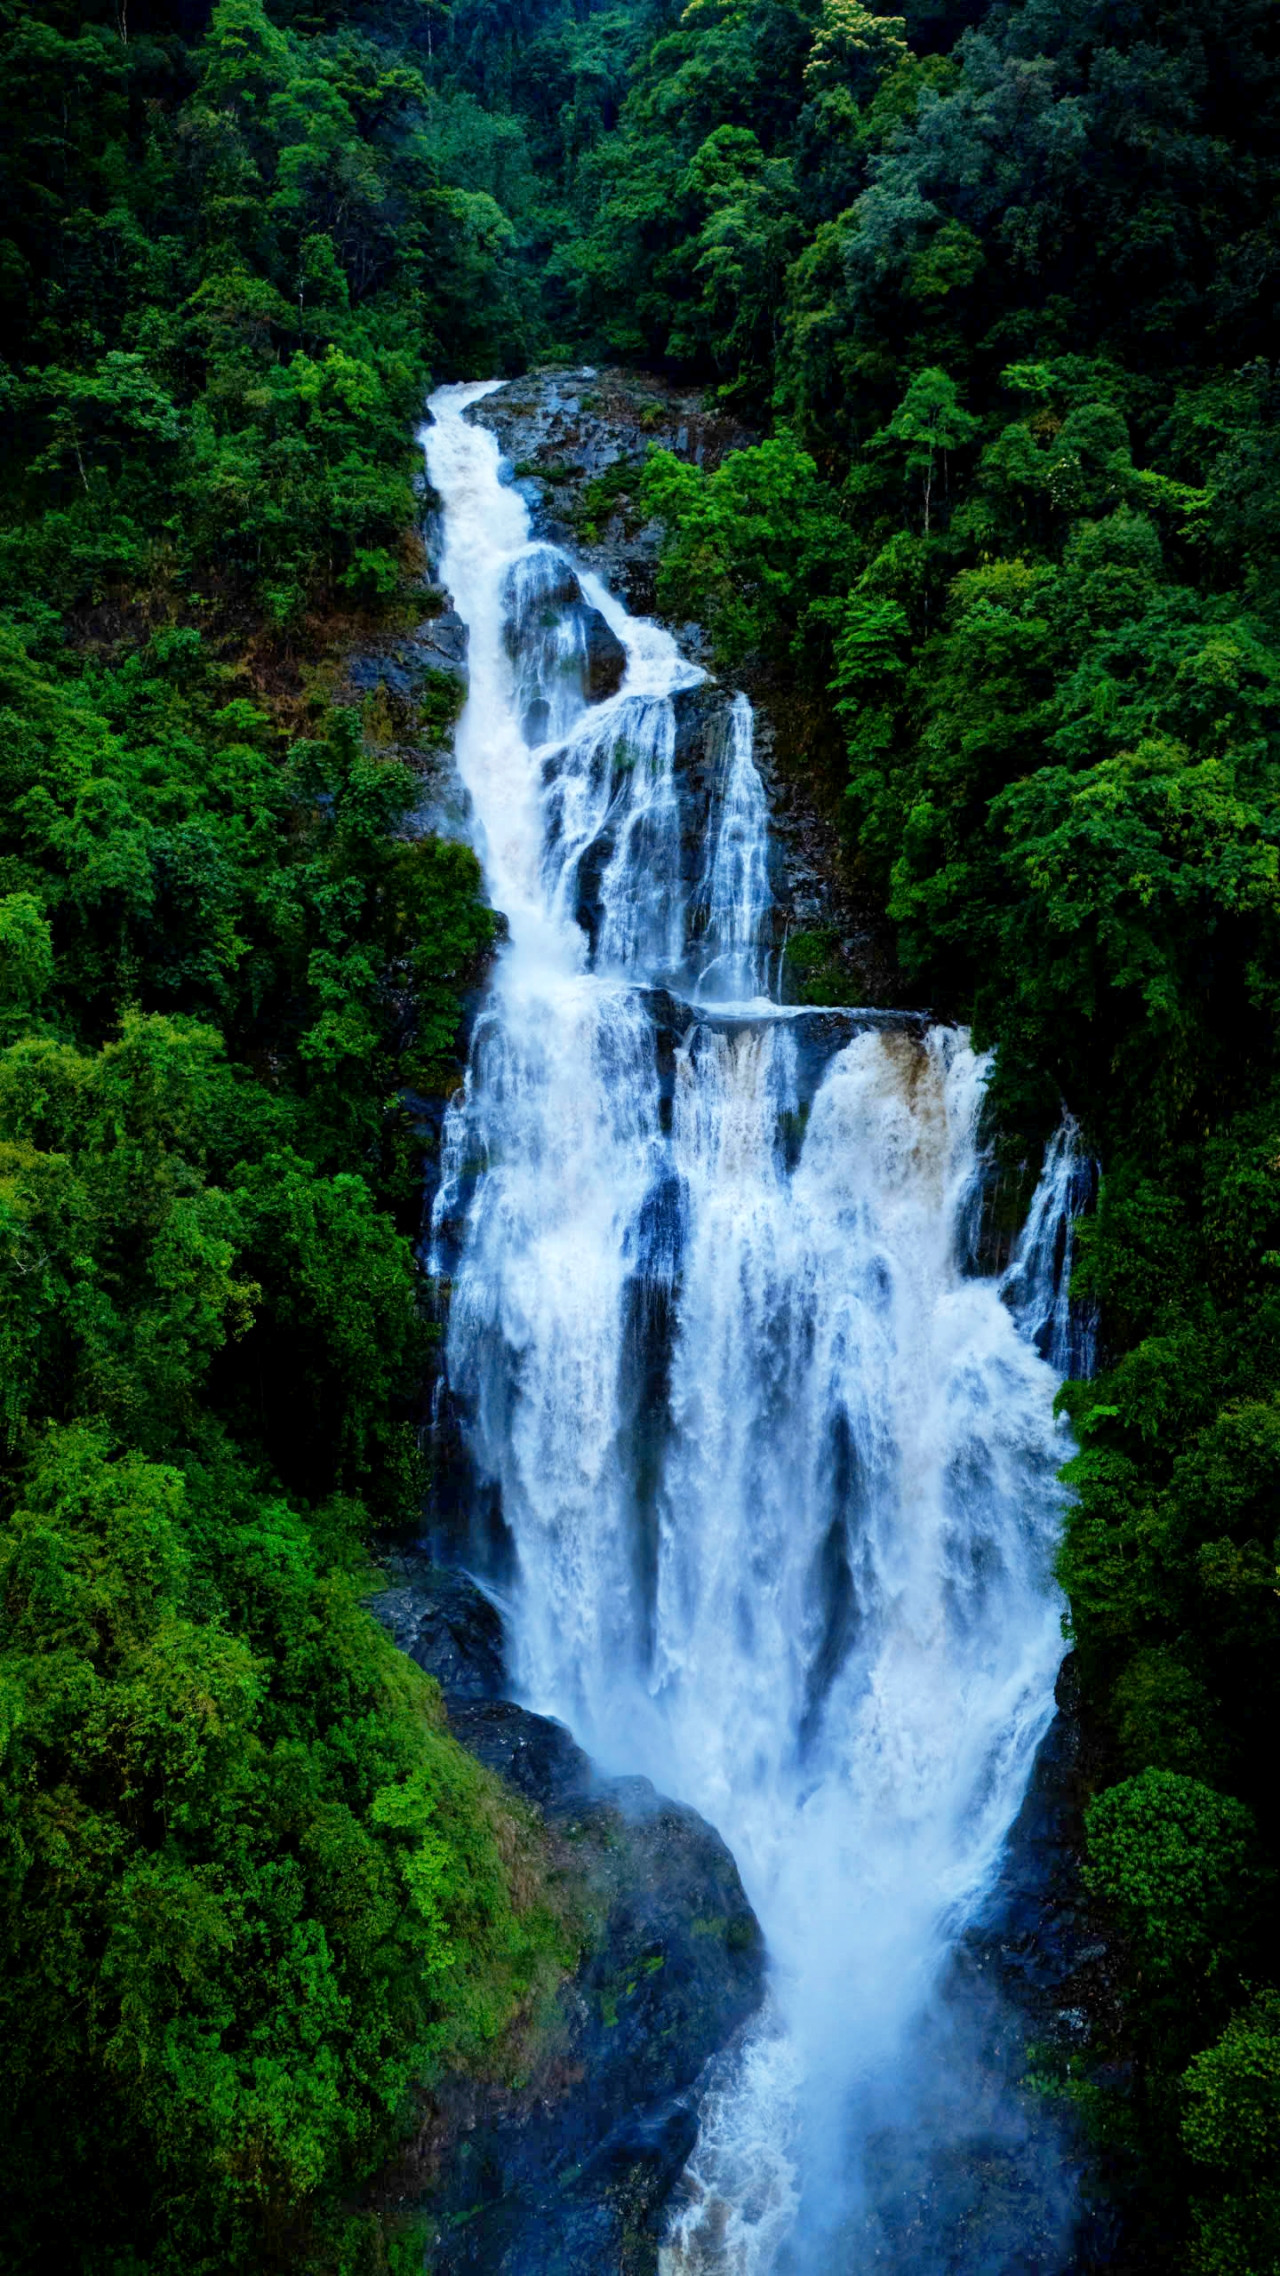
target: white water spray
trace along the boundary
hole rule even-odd
[[[1001,1282],[965,1269],[965,1234],[982,1168],[977,1132],[987,1069],[960,1032],[785,1010],[765,998],[770,839],[745,696],[724,706],[703,812],[676,764],[679,702],[702,678],[657,626],[637,623],[553,548],[536,545],[491,433],[463,416],[483,386],[438,393],[425,450],[445,512],[442,575],[470,629],[471,689],[456,743],[490,890],[512,927],[450,1121],[436,1221],[438,1269],[456,1235],[447,1370],[478,1476],[497,1491],[514,1554],[514,1680],[530,1706],[565,1719],[595,1758],[695,1804],[732,1846],[773,1962],[768,2010],[706,2084],[700,2136],[663,2252],[664,2276],[860,2269],[877,2257],[869,2209],[877,2127],[910,2103],[909,2052],[957,1936],[988,1888],[1048,1719],[1062,1644],[1050,1572],[1064,1443],[1051,1406],[1064,1343],[1073,1158],[1068,1136],[1052,1151],[1017,1254]],[[626,677],[606,702],[587,702],[591,646],[612,634],[626,646]]]

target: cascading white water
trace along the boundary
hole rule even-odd
[[[766,2014],[707,2082],[698,2144],[663,2252],[665,2273],[869,2267],[866,2158],[887,2109],[905,2107],[907,2053],[956,1937],[989,1884],[1049,1717],[1062,1640],[1050,1570],[1064,1445],[1051,1408],[1064,1342],[1074,1164],[1069,1133],[1052,1149],[1017,1254],[1000,1282],[966,1268],[986,1067],[958,1031],[788,1010],[766,1000],[769,823],[743,695],[728,704],[696,846],[677,760],[677,704],[702,677],[658,627],[636,622],[552,547],[531,545],[524,503],[502,479],[495,437],[463,416],[485,387],[439,392],[425,450],[444,509],[443,577],[470,629],[471,690],[456,742],[489,885],[512,930],[475,1036],[465,1093],[450,1111],[436,1220],[438,1269],[456,1245],[446,1365],[478,1476],[497,1491],[511,1545],[513,1678],[530,1706],[561,1717],[608,1768],[638,1770],[705,1813],[731,1845],[768,1940],[773,1984]],[[627,651],[618,692],[588,704],[583,661],[601,619]]]
[[[764,788],[753,758],[753,717],[749,701],[741,692],[734,697],[728,723],[695,918],[705,920],[699,947],[698,997],[704,1001],[747,1000],[762,994],[766,954],[762,940],[764,920],[771,899],[768,869],[768,819]]]

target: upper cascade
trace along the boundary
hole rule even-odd
[[[660,626],[634,621],[591,575],[579,572],[561,548],[532,538],[524,502],[501,478],[496,440],[464,417],[485,388],[441,389],[426,440],[433,481],[446,501],[486,496],[486,511],[447,514],[442,572],[471,633],[472,696],[459,727],[456,757],[477,817],[479,846],[495,899],[537,962],[631,978],[722,1005],[766,1001],[776,969],[767,802],[753,753],[753,716],[746,696],[721,697]],[[697,718],[698,764],[679,763],[686,713],[694,696],[709,698]]]
[[[445,510],[442,574],[471,630],[471,691],[456,743],[491,891],[512,926],[446,1127],[432,1266],[452,1281],[445,1367],[476,1487],[469,1555],[501,1573],[516,1684],[529,1705],[567,1721],[595,1757],[693,1803],[727,1838],[771,1948],[772,2008],[706,2084],[695,2151],[663,2249],[663,2276],[805,2276],[875,2264],[904,2276],[990,2268],[976,2204],[975,2087],[961,2035],[921,2056],[954,1945],[988,1891],[1052,1709],[1062,1641],[1052,1568],[1066,1440],[1053,1400],[1074,1329],[1066,1292],[1080,1161],[1069,1127],[1052,1148],[1021,1239],[1002,1279],[973,1269],[973,1222],[987,1167],[980,1134],[988,1066],[956,1029],[780,1005],[768,806],[746,696],[721,694],[658,626],[638,622],[557,547],[531,543],[527,511],[502,476],[496,439],[465,416],[484,388],[441,390],[425,448]],[[1009,2127],[1010,2189],[1032,2198],[1040,2276],[1056,2271],[1058,2160],[1036,2169],[1026,2125]],[[924,2190],[936,2207],[930,2235],[892,2209]]]

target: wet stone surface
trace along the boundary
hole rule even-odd
[[[585,1957],[562,1990],[529,2079],[505,2088],[457,2076],[436,2091],[395,2192],[427,2210],[435,2232],[428,2263],[437,2276],[614,2276],[653,2276],[663,2211],[697,2135],[692,2092],[705,2065],[753,2014],[763,1994],[764,1955],[760,1933],[726,1844],[693,1810],[662,1799],[644,1778],[599,1778],[565,1727],[503,1699],[501,1618],[478,1587],[464,1575],[408,1557],[372,1605],[399,1645],[441,1683],[451,1727],[459,1741],[543,1814],[558,1862],[584,1897],[590,1929]]]
[[[431,1566],[425,1559],[405,1558],[395,1574],[395,1585],[374,1599],[371,1606],[399,1648],[436,1679],[450,1703],[501,1700],[505,1686],[503,1629],[500,1613],[465,1574]]]
[[[712,471],[728,453],[756,439],[741,423],[707,408],[700,393],[673,389],[656,380],[617,368],[534,370],[475,405],[468,416],[495,431],[513,477],[530,507],[535,535],[567,549],[617,591],[633,614],[653,614],[660,526],[644,520],[638,496],[638,478],[650,446],[668,449]],[[702,635],[692,626],[687,651],[696,656]]]

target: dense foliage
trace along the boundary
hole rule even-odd
[[[417,2078],[500,2028],[557,1941],[518,1823],[441,1731],[433,1700],[359,1610],[370,1529],[412,1512],[422,1334],[411,1259],[420,1145],[409,1109],[450,1063],[458,994],[490,934],[468,856],[404,830],[414,780],[378,728],[329,702],[334,647],[400,605],[413,560],[410,438],[429,377],[519,367],[558,344],[703,381],[762,435],[712,474],[654,453],[644,494],[667,528],[661,597],[786,705],[845,820],[851,861],[894,925],[908,984],[998,1046],[997,1119],[1011,1149],[1032,1148],[1068,1104],[1104,1167],[1077,1283],[1101,1319],[1101,1371],[1065,1393],[1080,1445],[1062,1564],[1088,1709],[1112,1764],[1090,1814],[1089,1882],[1122,1939],[1115,2041],[1075,2079],[1130,2183],[1134,2264],[1249,2276],[1280,2268],[1280,1996],[1275,1985],[1277,1503],[1280,1496],[1280,341],[1280,34],[1271,0],[914,0],[897,16],[847,0],[111,0],[0,0],[4,502],[0,512],[0,1198],[4,1252],[3,1764],[6,2265],[111,2271],[378,2264],[390,2246],[356,2199]]]
[[[413,430],[432,368],[520,354],[507,274],[511,228],[489,198],[446,182],[427,139],[414,6],[369,20],[227,0],[215,7],[0,5],[4,503],[0,513],[0,1540],[0,2252],[5,2269],[96,2272],[383,2269],[412,2244],[374,2213],[364,2186],[442,2065],[487,2060],[564,1961],[567,1937],[532,1824],[447,1734],[437,1694],[363,1609],[375,1532],[416,1517],[425,1324],[413,1256],[421,1190],[420,1094],[452,1081],[460,996],[493,937],[471,855],[406,826],[420,786],[379,716],[332,703],[341,644],[396,624],[414,598]]]
[[[1262,0],[1224,11],[1201,0],[1039,0],[876,14],[859,0],[695,0],[651,47],[612,133],[578,169],[578,237],[561,262],[605,347],[704,379],[768,433],[711,474],[654,453],[644,489],[668,531],[661,596],[707,624],[725,665],[759,675],[811,734],[813,768],[839,747],[850,855],[893,922],[908,982],[999,1048],[994,1104],[1013,1150],[1038,1140],[1067,1103],[1104,1167],[1076,1284],[1102,1321],[1102,1371],[1065,1394],[1080,1440],[1062,1563],[1089,1713],[1109,1744],[1113,1780],[1090,1815],[1090,1882],[1123,1938],[1123,1998],[1109,2061],[1076,2080],[1135,2185],[1134,2262],[1254,2276],[1280,2268],[1280,2105],[1275,1975],[1280,1455],[1280,447],[1275,225],[1280,191],[1280,26]]]

